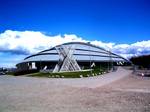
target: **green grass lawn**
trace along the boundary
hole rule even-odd
[[[71,72],[64,72],[50,73],[45,73],[41,72],[29,74],[26,76],[39,77],[44,77],[59,78],[76,78],[87,77],[99,75],[103,74],[105,71],[105,69],[98,69],[96,68],[92,70],[91,70],[76,71],[75,73],[75,71]]]

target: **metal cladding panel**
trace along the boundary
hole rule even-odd
[[[111,58],[114,61],[126,61],[125,59],[121,58],[121,57],[114,54],[110,53],[107,51],[98,47],[93,46],[89,44],[81,43],[69,43],[67,44],[63,44],[63,46],[66,46],[75,47],[76,50],[74,52],[74,58],[78,60],[76,61],[86,61],[90,60],[101,61],[110,61]],[[57,61],[59,60],[59,56],[56,50],[54,49],[56,48],[51,48],[53,49],[46,50],[34,55],[30,56],[24,60],[23,61],[23,62],[34,61]]]
[[[47,50],[49,51],[45,51],[38,54],[49,53],[57,53],[57,51],[55,50]]]
[[[99,48],[94,47],[89,45],[79,44],[73,44],[75,47],[75,49],[81,49],[86,50],[95,51],[107,53],[108,52],[104,50]],[[70,46],[72,46],[71,44]]]
[[[102,57],[88,56],[75,56],[75,59],[78,61],[89,61],[87,60],[91,61],[89,60],[96,61],[102,61],[111,60],[107,57]]]
[[[79,55],[74,55],[74,58],[78,61],[94,60],[97,61],[108,61],[112,59],[114,61],[118,61],[116,60],[120,61],[124,61],[123,60],[122,58],[117,58],[111,57],[113,58],[109,57],[105,57],[97,56],[93,56]],[[40,55],[32,57],[31,57],[23,61],[23,62],[34,61],[58,61],[59,59],[59,55]]]
[[[90,60],[95,61],[111,61],[109,60],[116,61],[123,61],[125,59],[119,58],[114,58],[106,57],[92,56],[84,56],[78,55],[74,57],[77,61],[85,61],[89,60],[90,62]]]
[[[102,55],[106,56],[111,55],[105,52],[100,52],[96,51],[98,52],[90,51],[85,51],[81,49],[82,50],[76,50],[75,49],[74,54],[81,54],[94,55]],[[57,53],[57,51],[56,50],[52,50],[50,51],[46,51],[38,54],[51,53],[49,54]]]
[[[76,50],[75,49],[74,54],[85,55],[94,55],[103,56],[107,56],[118,57],[118,56],[111,54],[99,52],[87,51]]]
[[[33,61],[58,61],[59,57],[58,55],[36,55],[38,56],[34,56],[27,59],[22,62]]]

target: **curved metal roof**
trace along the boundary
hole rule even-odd
[[[111,52],[106,50],[103,48],[93,45],[89,43],[79,42],[68,42],[70,43],[66,43],[59,45],[56,46],[46,50],[44,50],[36,54],[26,57],[23,61],[23,62],[44,61],[57,61],[59,60],[59,56],[57,52],[56,47],[63,46],[70,46],[75,45],[75,47],[73,55],[77,61],[89,61],[91,59],[94,61],[110,61],[110,57],[112,60],[113,61],[128,61],[128,60],[116,54],[112,53]]]

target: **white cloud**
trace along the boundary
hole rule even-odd
[[[125,57],[128,57],[141,55],[150,54],[150,40],[146,41],[137,42],[132,44],[123,44],[115,45],[113,48],[113,52],[117,53]]]
[[[9,53],[25,55],[33,54],[38,52],[42,50],[44,50],[56,45],[68,42],[76,41],[85,42],[89,42],[94,45],[99,46],[118,54],[123,56],[126,57],[130,57],[135,55],[150,54],[150,40],[138,42],[131,44],[117,44],[112,42],[106,43],[108,42],[103,42],[98,40],[88,41],[90,40],[85,40],[81,37],[77,36],[73,34],[58,35],[52,36],[46,35],[43,33],[36,31],[18,31],[6,30],[5,32],[0,34],[0,53]]]
[[[44,35],[44,34],[40,32],[30,31],[14,31],[8,30],[3,33],[0,34],[0,47],[1,51],[16,51],[16,53],[20,51],[31,54],[34,53],[35,53],[41,50],[46,49],[53,46],[64,43],[74,41],[85,41],[81,39],[83,38],[78,37],[75,35],[69,35],[65,34],[64,36],[58,35],[54,36],[50,36]]]
[[[101,41],[93,40],[95,41],[91,41],[91,44],[95,44],[94,45],[102,47],[108,50],[113,49],[113,45],[114,47],[115,43],[110,43],[112,42],[106,43],[105,43]]]

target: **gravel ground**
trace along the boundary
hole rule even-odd
[[[42,78],[24,77],[4,76],[0,76],[0,112],[150,112],[150,78],[146,77],[142,77],[136,76],[131,74],[131,71],[120,68],[117,72],[110,73],[103,76],[99,76],[91,78],[71,79],[54,79]]]

